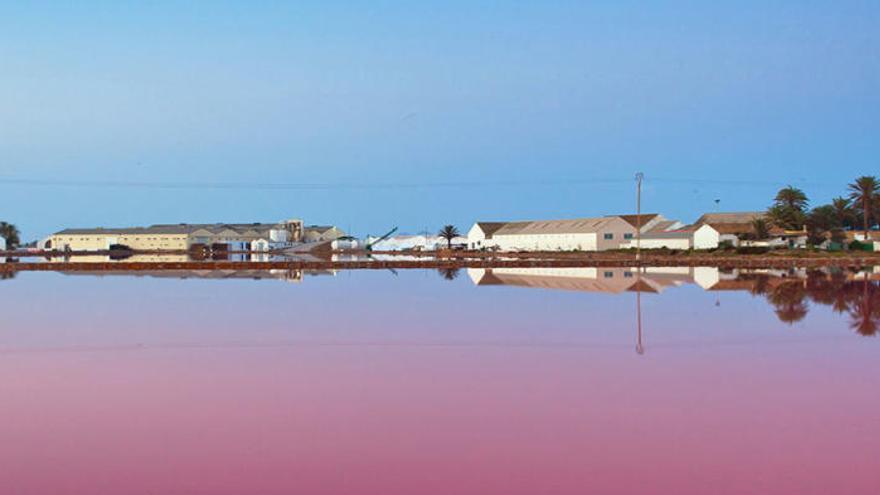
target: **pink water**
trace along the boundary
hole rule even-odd
[[[792,326],[781,322],[766,301],[740,292],[716,294],[688,286],[642,297],[644,355],[635,354],[635,296],[472,286],[465,276],[448,283],[435,275],[407,271],[398,277],[380,272],[305,279],[300,285],[273,281],[213,281],[91,278],[29,273],[0,284],[5,321],[0,338],[0,492],[16,494],[580,494],[584,493],[767,494],[880,493],[880,340],[852,332],[846,319],[821,305],[811,305],[808,316]]]

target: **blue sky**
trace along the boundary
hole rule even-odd
[[[634,209],[633,172],[646,172],[644,208],[690,222],[720,199],[722,210],[763,209],[777,187],[789,182],[805,189],[815,203],[827,201],[857,175],[879,172],[880,140],[880,5],[876,2],[648,2],[396,2],[217,2],[192,4],[82,1],[68,4],[9,2],[0,3],[0,218],[17,223],[28,240],[67,226],[111,226],[174,222],[269,221],[298,216],[308,223],[333,223],[361,235],[399,226],[410,233],[452,222],[464,230],[475,220],[590,216]]]

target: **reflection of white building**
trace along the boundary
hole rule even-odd
[[[466,271],[475,285],[481,286],[500,285],[535,288],[591,292],[619,293],[633,291],[660,293],[669,288],[678,287],[695,283],[704,289],[709,290],[724,281],[736,279],[739,274],[734,271],[726,273],[714,267],[644,267],[640,269],[633,267],[576,267],[574,268],[495,268],[491,269],[471,268]]]

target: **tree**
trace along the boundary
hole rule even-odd
[[[460,269],[452,267],[450,268],[442,268],[438,269],[438,272],[443,279],[451,281],[454,280],[458,277],[460,273]]]
[[[451,250],[451,246],[453,239],[460,236],[460,234],[456,227],[452,225],[445,225],[438,234],[439,236],[447,241],[447,248]]]
[[[831,205],[825,205],[814,208],[807,217],[806,224],[810,243],[816,245],[821,243],[826,239],[825,234],[829,232],[839,231],[841,226],[836,213],[835,208]]]
[[[808,204],[808,199],[805,193],[801,190],[792,186],[788,186],[779,191],[774,199],[774,204],[767,210],[767,216],[774,225],[789,230],[798,230],[802,228],[806,219],[805,211]]]
[[[854,227],[856,216],[849,199],[842,197],[833,198],[831,205],[840,227]]]
[[[880,184],[875,176],[863,176],[858,178],[848,186],[850,193],[850,197],[855,203],[861,207],[864,234],[867,241],[869,228],[872,224],[871,219],[874,210],[880,197]]]
[[[759,217],[752,220],[752,227],[754,231],[755,238],[758,240],[762,240],[766,239],[770,236],[769,229],[770,231],[770,226],[768,222],[765,218]]]
[[[799,189],[789,185],[778,192],[774,203],[799,211],[804,211],[809,202],[805,193]]]
[[[19,232],[15,225],[8,223],[4,221],[0,221],[0,237],[4,238],[6,242],[6,246],[8,250],[12,250],[18,247],[20,243]]]

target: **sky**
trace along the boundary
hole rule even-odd
[[[335,224],[358,235],[380,234],[395,226],[406,232],[434,231],[450,222],[465,231],[474,221],[580,217],[629,212],[635,208],[635,172],[645,172],[643,207],[689,223],[705,211],[764,209],[778,188],[789,183],[804,189],[814,204],[830,201],[856,176],[879,173],[880,147],[880,3],[867,1],[727,2],[457,2],[160,2],[4,2],[0,2],[0,219],[17,224],[28,241],[66,227],[122,226],[185,222],[249,222],[301,218],[310,223]]]

